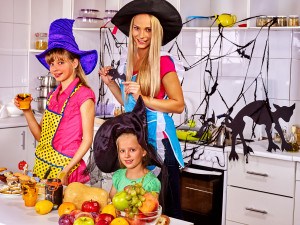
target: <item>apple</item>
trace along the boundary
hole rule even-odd
[[[73,216],[69,214],[64,214],[60,216],[59,221],[58,220],[59,225],[73,225],[75,219],[74,216]]]
[[[108,225],[111,223],[103,219],[102,219],[98,221],[98,223],[97,221],[95,225]]]
[[[103,213],[99,214],[97,218],[96,217],[95,222],[97,222],[101,220],[104,220],[108,222],[108,224],[111,223],[111,222],[114,218],[114,216],[110,214],[106,213]]]
[[[93,218],[83,216],[81,217],[80,217],[76,219],[75,220],[73,224],[74,225],[95,225]]]
[[[84,212],[99,212],[100,210],[100,205],[97,201],[91,200],[89,201],[84,201],[82,204],[81,210]]]
[[[18,168],[19,170],[23,170],[25,166],[27,163],[27,162],[23,160],[18,163]]]
[[[117,192],[114,196],[112,200],[113,206],[118,210],[123,211],[127,208],[129,207],[128,201],[126,199],[126,195],[127,195],[126,191],[119,191],[121,192]]]
[[[79,213],[75,215],[75,220],[81,217],[88,217],[94,220],[94,219],[91,213],[89,212],[79,212]]]
[[[71,211],[70,214],[71,215],[75,216],[74,217],[81,212],[83,212],[79,209],[75,209]]]
[[[93,217],[95,222],[95,219],[101,214],[98,212],[91,212],[90,213]]]

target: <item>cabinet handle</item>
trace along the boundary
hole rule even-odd
[[[259,176],[268,177],[268,174],[264,173],[261,173],[250,171],[245,172],[248,174],[255,175]]]
[[[21,133],[22,137],[22,142],[21,147],[22,145],[22,150],[25,150],[25,131],[24,131]]]
[[[268,214],[268,212],[264,210],[261,210],[250,207],[245,207],[246,210],[256,212],[263,214]]]

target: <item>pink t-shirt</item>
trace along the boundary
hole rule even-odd
[[[95,102],[95,95],[93,91],[89,88],[85,86],[81,86],[74,95],[70,98],[68,103],[65,108],[63,117],[60,123],[53,141],[53,147],[58,151],[71,157],[75,154],[81,143],[83,134],[81,116],[80,111],[80,107],[86,100],[91,99]],[[65,101],[70,95],[79,82],[79,78],[76,78],[67,88],[66,90],[59,95],[59,91],[62,89],[60,84],[53,93],[53,95],[49,103],[48,108],[51,111],[57,113],[61,113],[61,110]],[[74,172],[79,172],[85,168],[84,160],[82,160],[80,168],[75,171],[71,174],[70,178],[77,174]],[[83,180],[75,180],[81,182]]]
[[[176,72],[174,63],[170,57],[171,56],[161,56],[160,61],[160,75],[161,81],[166,74],[170,72]],[[165,89],[163,83],[161,83],[161,87],[159,92],[157,96],[155,97],[158,99],[163,99],[165,95]]]
[[[170,57],[171,56],[161,56],[160,59],[160,78],[162,82],[163,77],[168,73],[171,72],[176,72],[176,71],[174,63]],[[158,99],[162,99],[164,98],[166,93],[165,94],[165,89],[163,83],[161,82],[161,84],[160,90],[156,97],[154,97]],[[139,71],[134,71],[133,74],[137,74],[138,72]]]

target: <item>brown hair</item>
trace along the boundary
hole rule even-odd
[[[81,83],[85,86],[89,87],[87,81],[86,76],[83,70],[80,62],[80,58],[79,56],[68,51],[64,49],[60,48],[56,48],[51,50],[46,54],[45,58],[46,62],[50,65],[51,63],[57,59],[60,60],[65,61],[63,62],[69,61],[73,62],[76,58],[78,61],[78,65],[75,69],[75,76],[79,78]]]

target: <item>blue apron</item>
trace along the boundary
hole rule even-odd
[[[165,133],[170,143],[173,150],[175,156],[181,168],[184,168],[184,163],[180,145],[176,133],[176,131],[173,119],[166,113],[153,110],[146,107],[147,122],[148,132],[148,143],[154,146],[161,158],[164,160],[165,156],[165,148],[162,141],[165,137],[163,133]],[[122,97],[124,104],[125,112],[131,112],[135,106],[136,102],[132,94],[128,94],[126,98],[124,90],[124,86],[121,82],[120,88],[121,88]],[[136,75],[132,76],[132,81],[136,82]]]

